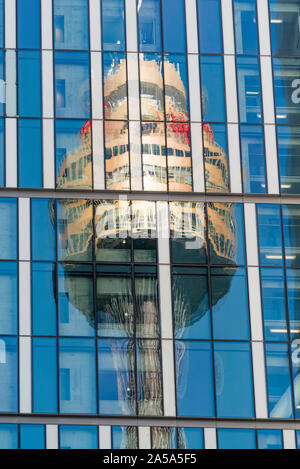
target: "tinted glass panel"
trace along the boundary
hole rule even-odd
[[[118,426],[112,426],[112,449],[138,449],[138,444],[137,427],[125,426],[120,427]]]
[[[236,53],[246,55],[254,55],[258,54],[258,44],[257,23],[256,0],[233,0],[234,12],[235,39],[236,49]]]
[[[223,59],[221,56],[200,56],[201,86],[202,84],[202,102],[203,120],[207,122],[225,122],[226,120],[224,80]]]
[[[250,429],[218,429],[218,449],[255,449],[256,447],[255,435],[255,431]]]
[[[103,49],[113,51],[125,51],[125,17],[124,0],[102,0],[101,4],[102,8],[102,31]]]
[[[4,186],[5,176],[5,156],[4,137],[4,119],[0,119],[0,187],[2,187]],[[1,109],[1,105],[0,103],[0,107]]]
[[[222,38],[221,9],[220,0],[197,0],[198,10],[198,25],[200,48],[200,53],[222,53],[223,49]]]
[[[162,191],[167,191],[167,162],[166,151],[165,128],[165,124],[154,122],[147,122],[141,124],[142,136],[142,147],[143,169],[143,182],[144,190],[153,191],[151,190]]]
[[[0,261],[0,296],[1,300],[0,305],[0,334],[17,334],[18,328],[18,267],[16,262],[6,262]]]
[[[42,134],[41,121],[34,119],[19,119],[18,122],[18,179],[18,186],[24,188],[42,188]]]
[[[48,414],[57,413],[57,347],[55,338],[33,338],[33,382],[32,380],[33,388],[33,413],[43,413]]]
[[[127,80],[126,59],[124,53],[107,53],[103,53],[104,86],[104,115],[105,119],[124,120],[128,118],[127,99]]]
[[[161,54],[155,54],[145,53],[139,55],[140,77],[141,114],[142,121],[163,121],[165,117],[164,112],[165,107],[164,98],[163,67],[162,57]]]
[[[14,424],[1,424],[0,427],[0,449],[3,450],[18,449],[18,425]]]
[[[21,117],[41,117],[41,55],[39,51],[18,51],[18,113]]]
[[[163,38],[164,51],[173,53],[186,51],[186,42],[185,19],[185,4],[184,0],[163,0],[162,5],[162,16]]]
[[[300,129],[296,126],[278,126],[277,129],[278,154],[280,173],[280,187],[282,193],[289,193],[300,194]]]
[[[0,259],[11,260],[15,260],[17,257],[17,203],[16,199],[10,198],[1,198],[0,203]]]
[[[240,125],[240,132],[241,153],[242,159],[242,175],[244,192],[249,193],[266,193],[267,191],[265,157],[264,135],[263,126],[247,125]]]
[[[203,429],[201,428],[191,428],[185,427],[187,428],[179,428],[177,429],[178,435],[177,441],[178,449],[204,449],[203,433]]]
[[[276,341],[287,341],[288,339],[287,333],[286,312],[285,294],[284,273],[282,269],[266,268],[261,270],[261,282],[262,302],[264,322],[264,330],[265,340]]]
[[[0,47],[3,48],[4,44],[4,0],[0,0]]]
[[[2,383],[0,389],[0,413],[14,413],[18,412],[18,344],[18,339],[13,337],[2,337],[0,339],[0,382]]]
[[[260,69],[258,57],[236,57],[238,93],[239,103],[239,112],[240,122],[245,123],[257,123],[262,122],[261,86],[260,81]]]
[[[300,58],[281,58],[279,59],[273,59],[274,77],[274,92],[275,96],[276,118],[278,124],[300,124],[300,118],[299,108],[300,98]]]
[[[168,165],[168,175],[169,191],[178,192],[188,192],[192,191],[192,168],[191,151],[190,128],[189,123],[181,124],[172,123],[174,124],[167,124],[167,143]]]
[[[97,426],[67,425],[61,425],[59,428],[60,449],[98,449],[98,430]]]
[[[45,449],[45,425],[25,425],[20,425],[20,449]]]
[[[56,290],[56,273],[55,264],[49,263],[36,263],[32,263],[32,319],[33,335],[56,335],[56,300],[55,296]]]
[[[297,269],[286,269],[287,294],[288,306],[289,313],[290,335],[290,339],[294,339],[299,339],[300,335],[300,288],[299,290],[300,282],[300,271]],[[298,344],[297,340],[292,345],[292,349],[296,348]],[[299,362],[296,356],[296,364]],[[297,349],[295,354],[298,355]]]
[[[168,427],[152,427],[152,436],[152,448],[155,449],[177,449],[177,439],[176,428]]]
[[[89,48],[89,38],[88,15],[89,15],[88,0],[72,0],[72,3],[68,0],[54,0],[54,40],[56,49],[68,49],[77,50],[75,49],[86,50]]]
[[[286,265],[292,267],[300,267],[300,205],[282,205],[282,214],[284,235],[285,251],[285,257]]]
[[[105,143],[105,160],[106,182],[106,188],[112,190],[129,190],[130,186],[129,157],[129,145],[128,122],[116,121],[106,121],[104,125]]]
[[[299,0],[269,0],[270,6],[270,22],[272,46],[273,55],[286,56],[299,55],[300,51],[299,9]]]
[[[18,48],[31,49],[40,49],[40,33],[41,35],[40,26],[40,0],[17,0],[17,26]]]
[[[145,52],[161,52],[162,47],[161,30],[161,23],[160,0],[137,0],[138,12],[139,45],[140,51]]]
[[[259,243],[260,264],[266,266],[283,266],[282,238],[281,227],[280,205],[264,204],[257,204],[258,239]]]
[[[282,435],[281,430],[262,430],[258,429],[257,431],[258,449],[282,449]]]
[[[32,254],[32,260],[36,261],[37,260],[42,261],[46,260],[50,261],[55,260],[55,230],[54,226],[55,220],[55,202],[50,199],[31,199],[31,226],[32,248],[31,246]]]
[[[230,183],[229,180],[229,167],[227,151],[227,130],[226,125],[220,124],[211,124],[205,123],[202,128],[203,132],[203,136],[205,173],[205,183],[207,192],[228,192]]]

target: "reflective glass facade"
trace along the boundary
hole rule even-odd
[[[0,447],[11,449],[138,449],[279,449],[300,446],[300,294],[300,149],[300,74],[300,0],[0,0],[0,296]]]

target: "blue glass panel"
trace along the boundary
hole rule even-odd
[[[210,314],[208,290],[207,269],[196,269],[188,267],[183,269],[177,268],[173,270],[173,286],[172,290],[173,294],[174,333],[176,338],[191,339],[210,339],[211,334],[210,327]],[[184,317],[181,316],[184,310]]]
[[[33,399],[33,412],[36,413],[49,413],[47,414],[57,413],[57,347],[55,338],[33,338]]]
[[[282,215],[284,236],[285,252],[285,256],[286,266],[293,267],[299,267],[300,265],[300,211],[299,213],[300,205],[282,205]]]
[[[41,53],[38,51],[18,51],[18,113],[21,117],[41,117]]]
[[[300,58],[282,58],[278,59],[274,58],[273,61],[274,83],[276,118],[278,124],[300,124],[300,114],[299,110],[300,96]]]
[[[204,157],[205,167],[205,176],[206,192],[228,192],[230,184],[229,177],[229,168],[227,144],[227,126],[224,124],[212,124],[204,123],[202,128],[203,132]]]
[[[5,73],[4,69],[5,61],[5,54],[3,50],[0,50],[0,115],[2,116],[5,114],[4,109],[5,109],[6,95],[6,85],[4,84],[5,78]],[[1,9],[0,11],[0,17],[1,15]],[[1,35],[1,30],[0,33]]]
[[[263,121],[262,114],[261,89],[260,78],[260,70],[259,59],[256,57],[246,57],[236,56],[237,76],[238,93],[239,105],[239,117],[241,123],[259,123]]]
[[[34,119],[18,119],[18,186],[24,188],[42,188],[42,134],[41,121]]]
[[[120,339],[102,339],[98,341],[98,358],[99,400],[99,414],[116,414],[123,415],[136,414],[135,382],[134,377],[134,358],[135,354],[133,341]]]
[[[257,432],[258,449],[282,449],[282,434],[281,430],[264,430],[258,429]]]
[[[245,125],[241,125],[240,128],[241,153],[242,159],[242,169],[243,187],[245,193],[266,193],[267,191],[265,157],[264,135],[263,126]]]
[[[161,23],[160,0],[137,0],[138,10],[138,18],[139,40],[139,47],[140,51],[145,52],[161,52],[162,48],[161,31]]]
[[[175,345],[176,349],[177,391],[177,407],[179,416],[208,417],[214,416],[214,399],[212,365],[212,359],[211,346],[209,342],[200,342],[176,341]]]
[[[103,50],[116,51],[125,51],[126,40],[125,37],[125,15],[124,0],[102,0],[101,4],[102,6],[102,32]]]
[[[249,343],[227,342],[215,342],[214,347],[215,386],[216,388],[217,413],[218,417],[229,418],[250,418],[254,417],[254,404],[253,391],[252,368],[251,351]]]
[[[186,52],[186,42],[185,19],[185,0],[162,0],[162,17],[163,39],[164,52],[177,53],[182,53]]]
[[[93,336],[95,332],[94,303],[93,288],[93,273],[92,266],[88,265],[64,264],[59,264],[58,269],[58,303],[59,325],[59,334],[66,336]]]
[[[282,269],[269,268],[261,269],[261,282],[262,304],[264,323],[264,332],[265,340],[272,341],[288,341],[287,333],[286,310],[285,296],[284,273]]]
[[[204,54],[205,53],[217,54],[223,52],[222,32],[221,15],[221,9],[220,0],[197,0],[198,8],[198,25],[200,48],[200,53]]]
[[[3,187],[5,182],[5,149],[4,144],[5,138],[4,131],[5,133],[4,124],[4,119],[0,119],[0,187]],[[0,107],[1,109],[1,105],[0,103]]]
[[[3,48],[4,46],[4,0],[0,0],[0,48]]]
[[[250,332],[249,327],[248,295],[246,270],[243,268],[236,269],[226,268],[211,268],[211,284],[212,306],[213,331],[215,340],[249,340]]]
[[[18,267],[16,262],[6,262],[0,261],[0,296],[1,300],[0,305],[0,334],[17,334],[18,328]]]
[[[56,120],[56,184],[58,189],[91,189],[92,183],[91,129],[91,125],[90,121],[76,120]]]
[[[164,109],[165,107],[164,98],[163,69],[162,54],[148,54],[144,53],[139,56],[140,88],[141,112],[141,119],[144,121],[164,121]],[[158,133],[156,129],[162,128],[155,124],[142,124],[142,131],[144,127],[148,134],[152,133],[154,135]],[[164,143],[161,150],[161,156],[165,155]],[[155,80],[153,80],[153,76],[155,73]],[[151,72],[149,75],[149,68]]]
[[[299,4],[299,0],[269,0],[270,6],[270,23],[272,47],[273,55],[286,56],[292,56],[296,55],[299,56],[300,52],[300,31]]]
[[[258,46],[257,19],[256,0],[233,0],[234,12],[235,36],[236,52],[237,54],[246,55],[257,55],[259,47]]]
[[[300,449],[300,430],[297,430],[296,433],[296,437],[297,449]]]
[[[0,391],[0,413],[14,413],[18,412],[18,339],[14,337],[2,337],[0,339],[0,380],[1,384]]]
[[[40,49],[40,41],[41,37],[40,24],[40,6],[41,0],[17,0],[17,47],[20,49]]]
[[[204,449],[203,433],[203,429],[201,428],[190,428],[187,427],[183,428],[179,428],[177,429],[178,435],[178,449]]]
[[[54,202],[49,199],[31,199],[31,230],[32,244],[31,248],[32,252],[32,260],[47,261],[55,260],[55,231],[54,227],[55,217],[55,207]]]
[[[166,121],[185,121],[189,120],[189,102],[188,83],[187,60],[185,55],[167,54],[164,57],[164,67],[165,89],[165,105]],[[176,79],[177,85],[173,84]],[[175,129],[178,130],[179,127]]]
[[[229,265],[246,265],[245,250],[244,219],[243,208],[243,204],[209,203],[207,205],[208,227],[208,233],[210,244],[210,264]]]
[[[55,295],[56,289],[55,264],[49,263],[38,263],[34,262],[32,266],[32,326],[34,335],[56,335],[56,302]]]
[[[56,117],[61,118],[70,118],[85,119],[90,117],[90,71],[89,54],[86,52],[55,52],[55,89]]]
[[[88,0],[76,0],[76,2],[67,0],[54,0],[54,40],[56,49],[87,50],[89,49],[89,9]]]
[[[249,429],[225,429],[221,428],[223,429],[218,429],[218,449],[256,449],[255,430]]]
[[[260,264],[264,266],[283,266],[283,259],[282,238],[281,225],[280,206],[271,204],[257,204],[257,218]]]
[[[17,203],[16,199],[12,198],[1,198],[0,203],[0,259],[11,260],[17,260]]]
[[[20,449],[45,449],[45,425],[39,425],[35,424],[31,425],[27,424],[21,424],[20,427]]]
[[[137,427],[125,426],[119,427],[121,426],[112,426],[112,449],[138,449],[137,438]]]
[[[200,56],[200,70],[201,74],[202,96],[203,121],[210,122],[226,122],[225,98],[224,83],[223,60],[222,56]]]
[[[291,379],[289,365],[289,352],[287,344],[271,343],[265,343],[266,361],[267,382],[268,392],[268,396],[269,414],[270,418],[284,418],[288,419],[293,418],[292,398]]]
[[[61,413],[68,414],[96,414],[96,380],[95,343],[93,339],[72,339],[68,338],[59,340],[59,371],[60,409]]]
[[[300,283],[300,270],[296,269],[286,269],[287,295],[289,315],[290,335],[291,340],[295,338],[299,339],[300,335],[300,331],[299,326],[300,322],[300,292],[299,287]]]
[[[5,450],[18,449],[18,425],[16,424],[0,424],[0,448],[1,450]]]
[[[128,117],[127,94],[127,68],[125,54],[116,52],[112,53],[104,52],[102,55],[103,59],[104,91],[104,115],[105,119],[120,120],[126,120]]]
[[[300,194],[300,128],[297,126],[289,126],[285,125],[283,126],[277,126],[277,138],[278,154],[280,174],[280,185],[281,193],[289,193]]]
[[[94,449],[98,449],[98,430],[97,426],[69,425],[61,425],[59,428],[60,449],[88,449],[92,450]]]

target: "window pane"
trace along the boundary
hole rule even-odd
[[[230,184],[229,179],[229,165],[227,152],[227,130],[226,125],[220,124],[213,124],[203,123],[203,140],[204,150],[203,148],[205,171],[205,183],[207,192],[228,192]]]
[[[5,158],[4,133],[4,119],[0,119],[0,187],[4,187],[5,175]],[[1,103],[1,98],[0,97],[0,101]],[[1,104],[0,105],[0,110],[1,108]]]
[[[56,117],[61,118],[69,118],[86,119],[90,117],[90,73],[89,54],[86,52],[55,52],[55,87]]]
[[[164,112],[165,109],[164,96],[163,69],[162,54],[145,54],[139,54],[140,78],[141,115],[142,120],[147,121],[163,121],[165,117]]]
[[[55,260],[55,226],[54,228],[55,220],[55,201],[48,199],[31,199],[31,240],[32,242],[31,251],[32,260],[45,261],[50,261]]]
[[[138,444],[137,427],[127,426],[112,426],[112,449],[138,449]]]
[[[276,341],[287,341],[288,339],[287,333],[286,310],[285,294],[284,275],[283,269],[265,268],[261,270],[261,285],[262,303],[264,323],[264,332],[265,340]]]
[[[158,281],[156,276],[154,276],[135,272],[135,283],[134,287],[135,295],[136,317],[136,333],[137,337],[150,338],[154,338],[159,337],[160,329],[160,319],[158,297]]]
[[[127,80],[126,59],[124,53],[112,53],[104,52],[103,55],[104,85],[104,115],[105,119],[124,120],[128,119],[127,94]]]
[[[258,239],[259,243],[260,264],[266,266],[283,266],[282,238],[281,225],[280,206],[271,204],[257,204]]]
[[[139,263],[143,262],[148,263],[156,263],[157,259],[157,245],[156,240],[158,236],[157,232],[156,211],[156,203],[149,201],[132,201],[131,206],[131,234],[133,245],[133,259],[135,263]]]
[[[242,159],[242,172],[244,192],[249,193],[266,193],[267,191],[265,157],[264,135],[263,126],[245,125],[241,125],[240,128],[241,153]]]
[[[130,270],[127,275],[118,273],[118,266],[114,266],[112,274],[97,273],[97,305],[98,335],[110,337],[132,337],[134,333],[134,315],[132,291],[132,280],[130,276]]]
[[[38,263],[34,262],[32,265],[32,326],[34,335],[56,335],[56,300],[55,296],[56,286],[56,275],[55,264],[49,263]]]
[[[288,2],[285,0],[269,0],[270,4],[270,22],[272,46],[272,51],[274,55],[287,56],[299,55],[300,50],[299,19],[299,0],[289,0]]]
[[[93,339],[72,339],[68,338],[59,340],[59,367],[60,409],[61,413],[68,414],[96,414],[96,375],[95,352],[95,343]]]
[[[141,339],[137,341],[137,393],[138,411],[139,415],[150,416],[162,416],[163,412],[162,408],[163,404],[162,385],[162,378],[160,341],[156,340],[149,340]]]
[[[290,335],[290,340],[296,339],[300,339],[300,271],[297,269],[286,269],[287,295],[289,315]],[[295,344],[292,344],[293,349]],[[296,342],[297,346],[297,340]]]
[[[217,429],[218,435],[218,449],[256,449],[255,431],[251,429],[222,429]]]
[[[277,133],[278,153],[280,173],[280,188],[282,193],[289,193],[300,194],[300,128],[296,126],[277,126]]]
[[[33,357],[32,366],[33,364],[33,378],[32,382],[33,388],[33,412],[38,413],[53,414],[57,413],[57,347],[55,338],[32,338],[33,343],[32,347]]]
[[[101,4],[102,8],[102,30],[103,50],[116,51],[125,51],[125,17],[124,0],[102,0]]]
[[[4,46],[4,0],[0,0],[0,48],[3,48]]]
[[[179,428],[177,429],[178,435],[178,449],[204,449],[203,433],[203,429],[201,428],[190,428],[184,427],[186,428]]]
[[[16,199],[12,198],[1,198],[0,203],[0,259],[11,260],[17,259],[17,204]]]
[[[177,407],[179,416],[204,417],[211,417],[215,415],[214,406],[214,401],[212,359],[211,346],[209,342],[183,341],[176,341],[175,345],[176,357],[177,385]]]
[[[41,53],[38,51],[18,51],[18,114],[22,117],[41,117],[41,107],[42,109],[41,100]]]
[[[151,431],[152,435],[152,449],[177,449],[177,441],[176,428],[166,427],[152,427]]]
[[[234,8],[234,19],[235,33],[236,53],[246,55],[258,55],[258,44],[257,23],[256,0],[234,0],[233,4]]]
[[[242,268],[237,269],[227,268],[211,268],[211,275],[212,314],[213,322],[214,340],[249,340],[250,334],[249,327],[248,295],[246,270]]]
[[[93,336],[95,332],[94,303],[93,286],[93,270],[91,265],[81,264],[83,265],[69,264],[60,264],[58,267],[58,303],[59,325],[59,334],[67,336]]]
[[[244,223],[243,204],[219,203],[214,203],[212,202],[207,204],[208,232],[210,247],[210,264],[244,265],[246,264],[245,253],[245,244]]]
[[[18,344],[18,339],[14,337],[2,337],[0,339],[0,380],[1,384],[0,391],[0,413],[14,413],[18,412]]]
[[[31,49],[40,49],[40,37],[41,33],[40,28],[40,0],[17,0],[17,26],[18,48]]]
[[[161,32],[161,23],[160,0],[137,0],[138,12],[139,45],[140,51],[145,52],[161,52],[162,47]]]
[[[282,208],[283,228],[284,234],[285,252],[285,256],[286,266],[293,267],[300,267],[300,205],[283,205]]]
[[[60,449],[88,449],[92,450],[98,449],[98,430],[97,426],[69,425],[59,425],[59,433]]]
[[[143,176],[143,186],[145,191],[167,191],[167,162],[166,151],[165,128],[165,124],[154,122],[141,123],[142,143]]]
[[[189,120],[189,104],[188,83],[187,60],[185,55],[169,54],[164,54],[164,69],[165,91],[165,103],[166,121],[185,121]]]
[[[13,73],[16,73],[15,67],[16,69],[15,60],[15,51],[6,51],[0,50],[0,115],[3,116],[5,115],[5,103],[12,99],[11,95],[5,84],[5,75],[8,75],[10,72],[12,67],[10,65],[10,59],[13,55]],[[0,3],[0,36],[1,34],[1,1]],[[7,107],[6,115],[7,113],[9,116],[9,108]],[[17,99],[14,94],[13,100]],[[4,66],[6,63],[6,71]],[[0,41],[1,43],[1,36]],[[0,125],[3,126],[3,124]]]
[[[128,122],[116,121],[106,121],[104,125],[105,141],[105,160],[106,182],[106,189],[113,190],[129,190],[130,186],[129,155],[129,145]]]
[[[173,123],[171,124],[167,124],[166,131],[167,129],[167,143],[168,165],[168,175],[169,191],[176,192],[188,192],[192,191],[192,169],[191,150],[190,129],[190,125],[187,123],[183,124]]]
[[[99,402],[99,413],[102,415],[136,415],[136,410],[135,353],[134,342],[130,340],[116,339],[100,339],[98,342],[98,358]]]
[[[24,188],[42,188],[42,134],[41,121],[34,119],[19,119],[18,122],[18,186]]]
[[[14,424],[0,424],[0,449],[3,450],[18,449],[18,425]]]
[[[56,185],[58,189],[91,189],[92,185],[92,172],[91,139],[91,121],[69,120],[56,120]]]
[[[57,232],[58,254],[58,260],[67,261],[92,261],[93,230],[93,206],[91,200],[57,200]]]
[[[185,4],[184,0],[162,0],[162,21],[163,35],[164,51],[173,53],[186,52],[186,42],[185,19]]]
[[[176,338],[191,339],[210,339],[211,334],[210,327],[210,314],[208,288],[207,269],[203,268],[195,268],[191,267],[183,268],[177,267],[173,269],[173,286],[172,290],[173,296],[173,308],[174,334]]]
[[[264,430],[258,429],[257,432],[258,445],[258,449],[282,449],[282,435],[281,430]]]
[[[198,10],[198,25],[200,48],[200,54],[208,53],[215,54],[223,52],[222,35],[221,13],[221,9],[220,0],[197,0]]]
[[[30,425],[24,424],[26,425],[20,425],[20,449],[45,449],[45,425]]]
[[[195,202],[172,202],[169,204],[170,216],[171,250],[172,262],[176,264],[206,264],[206,250],[205,219],[204,204]]]
[[[270,418],[287,418],[285,419],[293,418],[292,397],[290,372],[289,365],[289,361],[288,344],[278,344],[266,343],[265,346],[268,395],[269,413]]]
[[[285,58],[275,59],[274,57],[273,61],[275,105],[276,109],[276,118],[278,124],[300,124],[300,114],[299,110],[300,96],[300,58]]]
[[[237,75],[239,106],[239,112],[240,122],[245,123],[258,123],[262,122],[261,84],[260,81],[260,69],[258,57],[236,57]]]
[[[227,342],[215,342],[214,347],[215,384],[216,388],[217,413],[218,417],[229,418],[254,418],[254,402],[253,391],[251,351],[249,343]]]
[[[58,49],[87,50],[89,47],[89,38],[88,15],[89,15],[88,0],[72,0],[72,3],[68,0],[54,0],[54,34],[55,48]]]
[[[0,305],[0,334],[18,334],[18,265],[14,262],[6,262],[0,261],[0,296],[1,300]]]
[[[96,255],[96,260],[103,262],[130,262],[131,258],[131,242],[129,237],[130,229],[130,207],[129,202],[122,200],[99,200],[95,202],[95,229],[96,239],[95,243]]]

